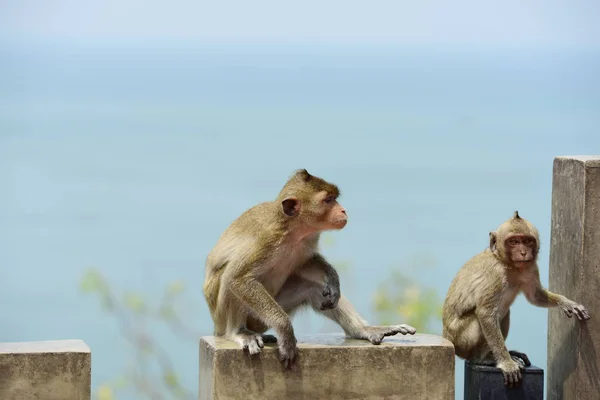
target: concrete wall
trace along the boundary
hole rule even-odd
[[[24,400],[28,399],[47,400],[89,400],[91,395],[91,353],[89,347],[83,342],[79,340],[67,340],[63,341],[30,342],[18,343],[0,343],[0,400]]]
[[[592,318],[583,324],[574,317],[569,319],[559,309],[550,309],[548,320],[548,353],[547,382],[548,399],[581,400],[595,400],[600,398],[600,219],[600,156],[574,156],[572,157],[557,157],[554,161],[552,195],[552,210],[549,290],[562,294],[584,305],[590,312]]]
[[[200,339],[200,372],[199,399],[262,399],[287,399],[334,399],[439,400],[454,400],[454,349],[451,343],[439,336],[424,334],[417,334],[413,336],[397,336],[385,338],[381,345],[372,345],[368,342],[343,338],[343,334],[323,334],[298,338],[299,358],[294,370],[285,371],[280,364],[276,345],[265,345],[262,353],[251,357],[234,343],[224,339],[209,336]]]

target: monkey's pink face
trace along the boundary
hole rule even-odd
[[[348,217],[345,209],[337,200],[335,196],[323,192],[318,194],[315,199],[316,207],[318,214],[320,214],[319,223],[319,228],[323,230],[332,230],[343,229],[347,223]]]
[[[288,216],[294,218],[298,218],[302,225],[310,231],[337,230],[343,229],[347,223],[348,217],[346,211],[343,206],[339,204],[335,195],[331,195],[324,191],[322,191],[303,200],[293,197],[288,198],[282,201],[283,212]]]
[[[537,243],[535,238],[528,235],[511,235],[505,239],[505,247],[510,260],[516,264],[527,263],[534,261],[537,251]]]

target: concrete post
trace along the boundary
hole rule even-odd
[[[65,340],[61,341],[28,342],[20,343],[0,343],[0,399],[7,400],[39,399],[44,400],[89,400],[91,395],[91,353],[89,347],[83,342],[79,340]]]
[[[454,375],[455,369],[454,348],[450,342],[439,336],[424,334],[388,337],[379,345],[373,345],[365,341],[346,339],[343,334],[322,334],[298,338],[299,358],[293,370],[284,370],[278,359],[278,352],[275,344],[266,344],[261,354],[251,356],[231,341],[211,336],[200,338],[200,368],[199,399],[289,400],[306,399],[356,400],[360,399],[379,400],[414,400],[455,400]]]
[[[570,157],[558,157],[554,160],[553,175],[549,289],[564,295],[584,305],[590,311],[591,319],[582,324],[574,317],[570,320],[557,308],[549,310],[548,323],[548,344],[547,391],[549,400],[595,400],[600,398],[600,335],[600,156],[574,156]]]

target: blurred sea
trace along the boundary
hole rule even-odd
[[[542,240],[540,263],[543,284],[548,282],[552,162],[555,155],[600,153],[600,52],[581,50],[485,50],[390,48],[295,47],[174,44],[82,44],[13,42],[0,45],[0,342],[82,338],[93,348],[93,388],[119,374],[127,364],[129,346],[120,336],[115,319],[102,311],[96,297],[81,294],[78,287],[84,268],[95,266],[119,289],[133,290],[156,297],[167,283],[180,278],[186,283],[191,307],[186,308],[185,321],[206,336],[213,328],[201,293],[205,256],[226,226],[248,206],[273,198],[293,170],[301,168],[339,184],[350,219],[347,228],[331,235],[336,243],[324,250],[332,261],[350,261],[350,270],[342,276],[342,289],[368,319],[373,320],[372,299],[378,285],[386,280],[391,267],[407,268],[423,256],[435,259],[435,268],[418,269],[421,282],[437,289],[442,299],[454,274],[467,259],[487,246],[488,233],[517,210],[539,227]],[[546,368],[546,310],[533,308],[520,296],[513,307],[509,347],[527,352],[533,364]],[[197,390],[198,346],[194,341],[184,342],[162,327],[153,331],[171,355],[186,387]],[[323,330],[323,318],[302,316],[295,325],[298,334]],[[462,399],[463,363],[458,361],[456,395]]]

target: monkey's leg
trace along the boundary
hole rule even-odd
[[[531,362],[526,354],[515,350],[509,350],[509,355],[510,353],[512,359],[517,362],[525,366],[530,366]],[[503,336],[506,341],[509,330],[510,324],[510,308],[506,315],[502,320],[500,325]]]
[[[363,318],[358,313],[351,304],[347,298],[341,296],[339,300],[338,305],[335,309],[327,310],[323,310],[319,308],[318,297],[312,298],[311,305],[314,310],[324,315],[341,326],[344,331],[349,337],[357,339],[367,340],[374,344],[380,344],[384,337],[388,336],[392,336],[400,333],[404,335],[416,333],[416,329],[408,325],[404,324],[392,326],[369,326]]]

